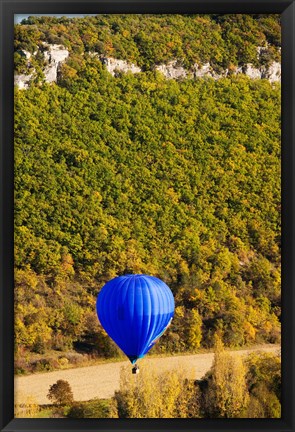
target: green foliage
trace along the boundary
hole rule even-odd
[[[280,402],[281,398],[281,361],[280,357],[272,354],[265,353],[255,354],[254,353],[247,357],[247,365],[248,369],[247,378],[248,385],[250,392],[250,403],[248,409],[248,417],[279,418],[281,417],[281,406]]]
[[[102,56],[113,57],[130,61],[138,65],[144,70],[153,70],[156,65],[169,62],[176,59],[188,69],[196,63],[205,63],[209,61],[216,70],[227,68],[231,70],[236,66],[247,63],[252,63],[256,66],[269,63],[280,58],[279,50],[281,33],[279,15],[248,15],[242,14],[224,15],[163,15],[157,14],[144,16],[128,14],[120,15],[108,14],[82,18],[30,17],[15,26],[15,49],[25,49],[32,53],[38,45],[42,48],[42,42],[54,44],[62,44],[71,51],[70,62],[72,57],[83,52],[96,52]],[[78,69],[70,64],[72,69],[66,69],[62,72],[74,76]],[[16,70],[21,73],[22,63],[16,58]],[[257,46],[266,47],[259,56],[257,52]]]
[[[280,359],[277,355],[265,353],[255,353],[248,355],[245,360],[240,354],[230,354],[225,351],[221,339],[216,335],[215,340],[215,355],[213,364],[210,370],[201,381],[194,381],[193,376],[189,371],[180,367],[176,370],[158,370],[150,365],[143,364],[139,374],[133,376],[129,367],[122,367],[120,377],[120,389],[116,392],[110,407],[109,416],[123,418],[191,418],[280,418],[280,384],[281,380],[280,365]]]
[[[47,396],[49,400],[51,400],[59,404],[60,405],[67,405],[72,403],[74,399],[72,391],[70,385],[67,381],[63,380],[58,380],[57,382],[49,387],[49,392]]]
[[[73,418],[108,418],[110,415],[110,400],[99,399],[95,399],[86,402],[74,403],[71,407],[66,417]]]
[[[16,290],[15,335],[17,349],[41,354],[51,349],[60,350],[83,347],[96,355],[107,357],[119,355],[119,351],[101,328],[95,315],[95,299],[103,284],[112,277],[126,273],[147,273],[161,278],[172,288],[176,302],[176,314],[169,329],[154,348],[154,352],[196,351],[200,346],[212,347],[214,334],[220,335],[225,345],[235,347],[253,343],[280,341],[280,141],[280,85],[263,80],[251,80],[244,76],[232,76],[216,81],[209,79],[169,81],[154,70],[155,64],[177,57],[188,63],[211,60],[222,66],[254,60],[254,47],[269,42],[270,49],[279,44],[277,16],[173,16],[101,15],[80,19],[32,17],[16,27],[16,59],[21,69],[23,65],[19,49],[33,50],[42,41],[64,44],[72,53],[61,69],[59,85],[31,85],[27,91],[15,90],[15,282]],[[110,75],[98,59],[84,53],[85,49],[123,58],[138,64],[148,70],[140,74],[122,74],[115,78]],[[165,32],[159,30],[165,22]]]
[[[279,355],[257,352],[248,355],[245,360],[238,355],[231,355],[224,350],[221,340],[218,336],[217,341],[216,351],[212,368],[201,381],[198,381],[199,388],[203,395],[200,407],[202,417],[217,418],[281,418],[280,390],[281,388],[281,361]]]

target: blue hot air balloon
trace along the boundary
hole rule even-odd
[[[99,320],[101,324],[108,334],[127,356],[133,364],[147,353],[170,324],[174,314],[174,300],[173,295],[169,287],[162,281],[156,277],[145,275],[124,275],[115,278],[106,283],[98,295],[96,307]]]

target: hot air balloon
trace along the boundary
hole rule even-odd
[[[133,276],[129,274],[117,277],[111,280],[104,285],[98,296],[96,306],[97,314],[101,324],[108,334],[126,355],[133,364],[148,352],[170,324],[174,314],[174,300],[173,295],[170,289],[164,282],[157,278],[152,276],[138,274]],[[136,373],[135,367],[133,373]]]

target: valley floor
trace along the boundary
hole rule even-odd
[[[130,364],[130,374],[132,367],[129,361],[122,362],[108,363],[90,366],[37,374],[26,376],[15,376],[15,403],[18,404],[27,399],[28,396],[32,397],[38,404],[48,404],[50,403],[46,396],[50,386],[60,379],[68,381],[73,391],[75,401],[84,401],[96,398],[111,398],[119,387],[119,379],[121,366]],[[212,365],[214,353],[202,353],[200,354],[174,356],[155,358],[149,358],[148,356],[138,362],[140,368],[144,368],[145,364],[151,363],[155,365],[160,373],[165,370],[169,369],[173,369],[181,366],[187,369],[193,369],[196,380],[202,378]],[[262,345],[253,348],[231,351],[237,355],[245,355],[254,351],[259,351],[276,353],[280,353],[280,345]]]

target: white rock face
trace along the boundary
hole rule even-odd
[[[266,78],[267,79],[271,82],[276,82],[281,80],[281,64],[277,62],[273,62],[269,67],[269,68],[264,71],[262,75],[262,78]]]
[[[194,76],[197,78],[202,78],[205,76],[211,76],[211,68],[210,63],[205,63],[205,64],[198,66],[200,65],[196,64],[194,66]]]
[[[20,89],[26,89],[29,87],[29,83],[32,77],[32,75],[15,75],[14,80],[15,85]]]
[[[252,79],[266,79],[270,81],[271,83],[275,82],[279,82],[281,79],[281,64],[278,62],[274,62],[267,68],[262,66],[260,69],[255,68],[252,64],[247,64],[244,66],[238,67],[235,72],[235,74],[239,74],[243,73],[250,77]]]
[[[61,63],[65,61],[69,54],[69,51],[66,49],[61,45],[49,45],[49,50],[44,52],[44,56],[45,60],[48,64],[45,68],[44,73],[46,82],[56,82],[57,80],[57,76],[58,68],[60,67]]]
[[[137,73],[141,72],[141,69],[135,65],[124,60],[114,59],[116,58],[101,58],[102,63],[105,65],[107,70],[114,76],[115,76],[116,71],[118,71],[126,73],[126,72]],[[93,57],[93,55],[95,53],[91,53]]]
[[[237,75],[235,74],[245,73],[242,71],[245,69],[241,66],[238,67],[233,71],[233,74]]]
[[[97,52],[93,51],[87,51],[87,53],[90,57],[95,58],[95,57],[99,58],[100,56],[101,55]]]
[[[257,79],[261,78],[262,73],[261,72],[259,69],[255,68],[252,64],[249,63],[245,65],[243,72],[252,79]]]
[[[25,56],[28,61],[31,57],[31,53],[30,52],[25,50],[21,50],[21,52],[23,55],[24,56]]]
[[[209,63],[210,62],[201,65],[195,64],[191,70],[187,70],[175,60],[165,64],[158,65],[155,69],[160,72],[168,79],[179,79],[183,78],[198,79],[206,77],[212,78],[216,80],[228,75],[227,69],[218,74]],[[49,45],[44,43],[45,50],[44,53],[45,64],[44,73],[46,82],[56,82],[59,68],[69,55],[69,51],[62,45]],[[281,77],[281,64],[277,62],[273,62],[268,68],[262,66],[259,70],[249,63],[235,69],[234,74],[244,74],[253,79],[259,79],[264,78],[272,82],[280,81]],[[132,63],[119,59],[103,57],[98,52],[87,52],[92,57],[96,57],[105,65],[108,72],[115,76],[117,72],[130,72],[134,74],[142,72],[141,68]],[[15,75],[15,83],[20,89],[24,89],[28,88],[30,79],[32,79],[34,72],[29,75]],[[32,54],[22,49],[21,53],[25,56],[29,63],[31,58],[37,54],[36,51]],[[260,55],[266,48],[264,47],[257,47],[257,54]]]
[[[180,65],[179,65],[177,61],[172,61],[167,64],[163,64],[156,67],[156,71],[157,70],[163,74],[166,78],[171,79],[175,79],[184,78],[191,74]]]
[[[193,68],[194,72],[194,76],[195,78],[199,78],[210,77],[216,80],[220,78],[225,75],[220,75],[215,72],[209,62],[202,65],[195,64]],[[226,73],[227,75],[227,71],[226,69]]]
[[[45,66],[44,73],[46,82],[56,82],[58,69],[68,56],[70,52],[61,45],[54,45],[43,44],[44,47],[47,48],[44,52],[44,58],[47,65]],[[15,85],[22,89],[28,88],[30,79],[33,77],[33,74],[27,75],[15,75],[14,81]],[[32,56],[28,51],[22,50],[23,55],[25,55],[28,61]],[[37,50],[33,54],[34,57],[37,53]]]

